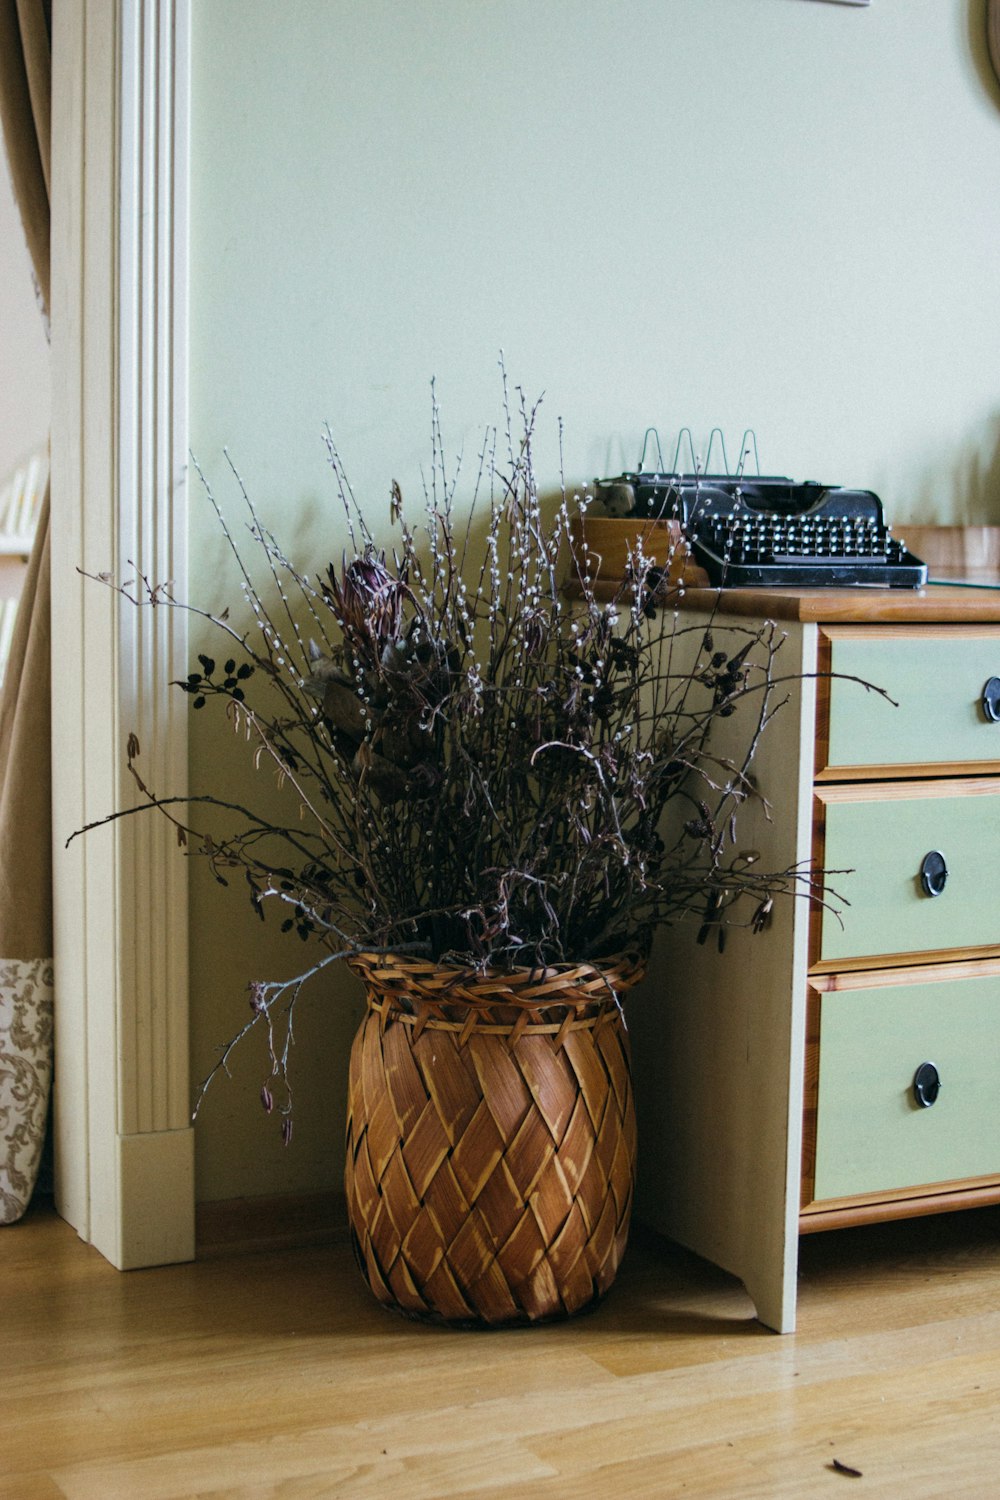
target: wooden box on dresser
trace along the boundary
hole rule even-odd
[[[799,1234],[1000,1201],[1000,721],[1000,591],[931,585],[922,591],[690,591],[682,604],[723,626],[774,620],[787,634],[776,663],[788,696],[762,740],[753,770],[771,811],[743,835],[773,868],[814,861],[828,873],[829,904],[781,901],[765,933],[730,930],[724,950],[696,944],[693,924],[667,929],[657,941],[649,978],[628,1005],[641,1129],[637,1217],[742,1278],[762,1322],[782,1332],[794,1329]],[[863,684],[884,688],[892,703]]]

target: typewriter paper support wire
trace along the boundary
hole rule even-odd
[[[655,472],[661,474],[672,473],[707,474],[713,472],[711,468],[712,453],[717,439],[721,449],[723,469],[716,471],[729,477],[738,477],[744,473],[746,458],[752,447],[756,475],[761,475],[757,438],[754,429],[748,427],[744,431],[740,446],[740,459],[735,476],[731,475],[723,431],[719,426],[714,426],[709,435],[707,451],[704,463],[698,457],[691,428],[685,425],[679,431],[675,448],[672,468],[668,471],[664,465],[662,445],[658,429],[652,425],[645,430],[637,473],[654,472],[646,467],[647,450],[653,442],[657,464]],[[682,452],[686,439],[690,465],[686,470],[681,468]]]

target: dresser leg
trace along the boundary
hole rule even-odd
[[[780,1334],[793,1333],[796,1327],[796,1281],[794,1270],[790,1279],[772,1270],[768,1270],[757,1275],[744,1275],[742,1279],[747,1292],[754,1304],[757,1318],[764,1326]]]

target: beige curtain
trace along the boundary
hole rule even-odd
[[[15,633],[0,697],[0,1223],[11,1223],[25,1212],[36,1179],[44,1141],[52,1067],[52,944],[50,641],[48,522],[49,506],[46,494],[19,606]],[[11,176],[34,269],[42,315],[49,315],[49,192],[51,92],[51,16],[49,0],[0,0],[0,121]]]

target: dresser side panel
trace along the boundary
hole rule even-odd
[[[715,944],[697,945],[698,921],[680,923],[658,935],[649,977],[629,1006],[640,1122],[639,1218],[742,1279],[761,1321],[784,1332],[794,1328],[805,1032],[805,980],[809,910],[806,898],[777,899],[769,928],[759,934],[732,926],[722,955]],[[787,698],[764,734],[752,767],[759,789],[770,805],[767,814],[760,808],[741,825],[739,846],[759,850],[761,868],[805,867],[811,859],[811,800],[815,722],[815,679],[816,629],[812,624],[790,624],[776,669],[788,681]],[[726,723],[738,734],[738,713]]]

